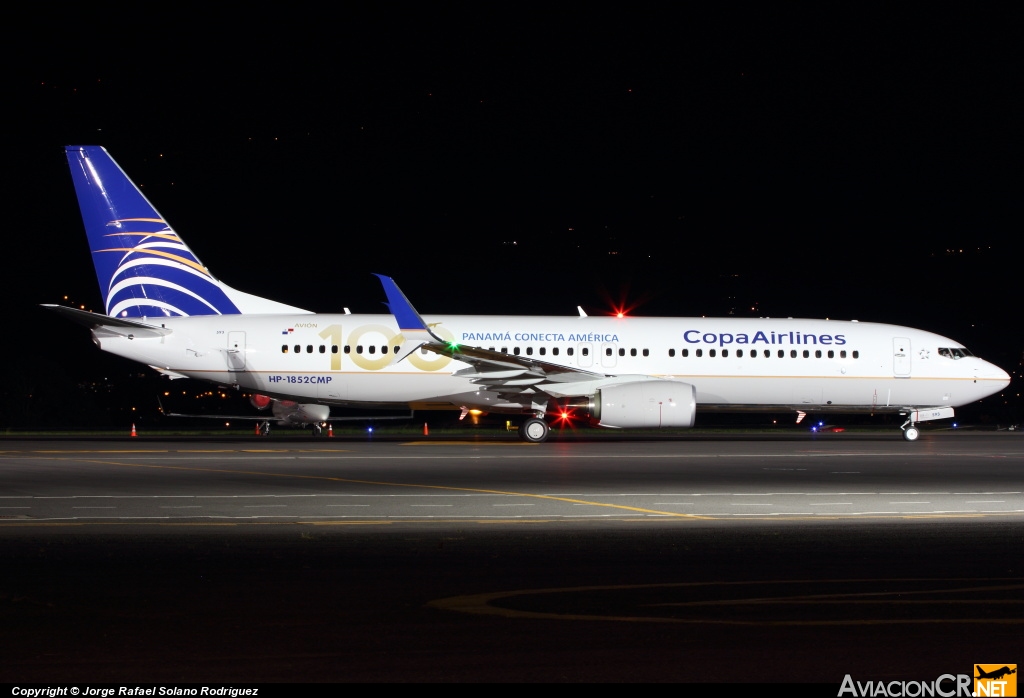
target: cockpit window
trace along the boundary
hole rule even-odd
[[[973,354],[965,348],[961,347],[954,347],[952,348],[939,348],[938,351],[939,356],[950,358],[956,360],[968,357],[973,357]]]

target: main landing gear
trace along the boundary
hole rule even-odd
[[[519,429],[519,435],[525,441],[532,443],[539,443],[543,442],[548,438],[550,431],[548,424],[542,418],[530,418]]]

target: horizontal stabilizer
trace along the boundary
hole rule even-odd
[[[112,317],[64,306],[52,304],[45,304],[41,306],[59,314],[77,323],[92,328],[102,327],[116,334],[130,335],[141,338],[150,338],[164,336],[171,334],[173,330],[125,318]]]

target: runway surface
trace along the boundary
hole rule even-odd
[[[972,671],[974,663],[1015,662],[1024,615],[1024,439],[1017,434],[951,434],[905,443],[898,436],[696,437],[659,441],[601,440],[524,445],[516,441],[360,441],[289,439],[222,441],[0,441],[0,547],[7,572],[0,583],[1,680],[220,681],[533,681],[809,681],[839,684],[843,677],[914,680]]]

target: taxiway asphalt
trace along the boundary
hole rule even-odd
[[[306,441],[0,441],[0,551],[3,555],[0,681],[191,681],[807,681],[838,684],[847,672],[862,680],[933,678],[942,673],[969,673],[975,663],[1013,661],[1024,616],[1024,438],[1010,434],[933,434],[912,445],[891,437],[713,438],[579,441],[524,445],[516,441]]]

